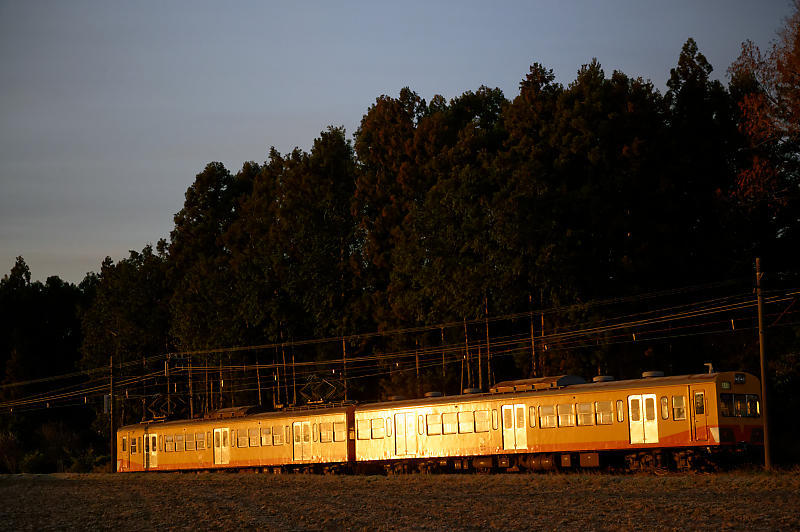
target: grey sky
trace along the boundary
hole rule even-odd
[[[793,7],[788,0],[650,2],[645,0],[486,2],[338,2],[60,1],[0,1],[0,277],[9,271],[18,254],[25,258],[37,280],[53,275],[78,283],[87,271],[97,271],[106,254],[117,260],[169,234],[173,214],[181,208],[185,190],[208,161],[220,160],[234,173],[247,160],[263,161],[270,145],[285,153],[296,145],[307,150],[318,133],[329,125],[343,125],[351,136],[366,110],[381,93],[395,96],[406,85],[428,100],[437,93],[449,99],[483,84],[501,88],[510,99],[533,61],[554,69],[560,82],[571,82],[580,66],[597,56],[608,76],[614,69],[651,79],[661,92],[685,40],[693,36],[721,79],[746,38],[766,48]]]

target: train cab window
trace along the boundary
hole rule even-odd
[[[557,407],[558,419],[558,423],[559,427],[569,427],[575,425],[575,408],[573,404],[558,404]]]
[[[640,412],[641,408],[640,403],[640,399],[636,398],[630,400],[630,418],[632,422],[638,422],[641,420],[641,416]]]
[[[195,438],[196,446],[197,450],[203,450],[205,447],[205,434],[201,432],[195,434]]]
[[[379,418],[370,420],[371,426],[371,439],[381,439],[385,437],[385,420],[382,418]]]
[[[694,407],[696,415],[705,415],[704,396],[704,392],[695,392],[694,397]]]
[[[173,435],[165,435],[164,438],[164,446],[165,452],[174,452],[175,448],[174,439]]]
[[[595,402],[596,418],[596,425],[611,425],[613,422],[613,401],[599,401]]]
[[[127,448],[127,438],[123,436],[121,444],[122,446],[121,448],[122,452],[126,452]]]
[[[620,423],[624,421],[624,415],[625,409],[623,400],[617,400],[616,403],[617,418],[617,422],[621,422]]]
[[[686,420],[686,413],[685,396],[681,395],[672,396],[673,420]]]
[[[458,432],[458,426],[457,417],[456,413],[442,413],[443,434],[454,434]]]
[[[261,427],[261,446],[272,446],[272,427]]]
[[[746,397],[746,412],[745,410],[746,417],[760,417],[760,406],[759,397],[754,394],[747,394]]]
[[[540,405],[539,408],[539,414],[540,428],[553,428],[557,426],[556,408],[555,405]]]
[[[726,417],[733,417],[734,408],[733,407],[734,403],[733,394],[727,393],[721,393],[720,396],[720,415]]]
[[[470,411],[466,412],[458,412],[458,433],[470,433],[474,432],[474,413]]]
[[[188,433],[185,437],[185,449],[186,451],[195,450],[194,434],[192,433]]]
[[[249,444],[250,447],[255,447],[260,446],[259,428],[252,428],[248,430]]]
[[[489,432],[489,418],[490,418],[488,410],[480,410],[475,412],[475,432]]]
[[[346,437],[347,430],[345,422],[334,422],[333,429],[333,441],[336,442],[345,441]]]
[[[661,417],[665,420],[669,418],[669,402],[667,397],[663,395],[660,399],[661,409]]]
[[[319,424],[319,435],[320,443],[330,443],[333,438],[333,424],[330,422],[324,422]]]
[[[356,420],[356,424],[357,440],[366,440],[370,439],[370,420],[362,419]]]
[[[530,427],[535,427],[536,425],[536,420],[535,422],[537,415],[536,416],[537,409],[536,411],[537,406],[530,406],[529,409],[529,421]]]
[[[426,417],[427,435],[438,435],[442,434],[442,419],[440,414],[428,414]]]
[[[284,444],[284,433],[280,426],[272,427],[273,435],[273,445],[280,445]]]
[[[593,403],[589,402],[589,403],[576,403],[577,419],[577,425],[581,426],[594,425],[594,418]]]
[[[132,439],[131,437],[130,447],[130,451],[132,454],[136,454],[137,452],[137,441],[135,437],[133,437]]]

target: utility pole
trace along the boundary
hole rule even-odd
[[[415,341],[415,356],[416,378],[416,391],[417,397],[421,397],[421,388],[419,368],[419,342],[418,337]]]
[[[165,363],[166,390],[167,402],[167,410],[166,414],[168,418],[171,413],[171,401],[170,386],[169,363],[169,356],[168,354]]]
[[[763,442],[764,446],[764,466],[766,470],[770,470],[772,466],[771,462],[769,440],[767,398],[767,368],[766,364],[764,335],[763,318],[763,306],[761,286],[761,280],[762,274],[760,268],[760,258],[755,258],[756,272],[756,283],[758,318],[759,341],[760,361],[761,383],[761,394],[762,414],[764,422]]]
[[[487,382],[488,386],[492,386],[492,369],[491,362],[490,339],[489,331],[488,310],[488,296],[485,296],[485,320],[486,338],[487,366]]]
[[[188,391],[189,395],[189,399],[190,419],[194,419],[193,402],[193,385],[192,362],[192,357],[193,356],[189,355],[188,365],[189,381]]]
[[[116,439],[114,419],[114,392],[113,369],[113,356],[110,356],[110,362],[109,366],[110,370],[110,381],[109,385],[110,389],[109,394],[109,408],[110,430],[110,451],[112,472],[116,472]]]
[[[260,408],[262,405],[262,400],[261,385],[260,376],[259,361],[257,356],[256,359],[256,372],[257,376],[258,396],[258,404]]]
[[[346,364],[346,342],[344,337],[342,337],[342,353],[343,359],[342,378],[344,390],[344,401],[348,401],[347,394],[347,387]]]
[[[536,355],[535,348],[534,331],[533,318],[532,301],[532,297],[530,293],[529,294],[530,323],[531,357],[532,355],[532,377],[538,377],[537,373]]]

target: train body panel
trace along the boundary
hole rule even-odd
[[[296,468],[360,464],[389,467],[398,464],[465,458],[484,464],[527,464],[534,455],[578,453],[582,464],[597,465],[600,454],[634,455],[654,451],[707,450],[762,445],[763,421],[760,416],[759,381],[752,375],[736,372],[718,373],[577,384],[575,380],[552,378],[549,388],[533,390],[510,385],[496,387],[499,392],[376,403],[340,408],[289,411],[241,416],[237,418],[139,424],[121,428],[118,434],[118,471],[280,467]]]

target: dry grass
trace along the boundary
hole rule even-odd
[[[484,475],[339,476],[238,474],[104,474],[12,475],[0,476],[0,521],[6,529],[152,529],[273,529],[277,530],[330,529],[490,529],[513,530],[568,528],[576,530],[657,529],[748,529],[771,530],[800,529],[800,471],[775,473],[742,472],[712,475],[623,476],[594,474]]]

